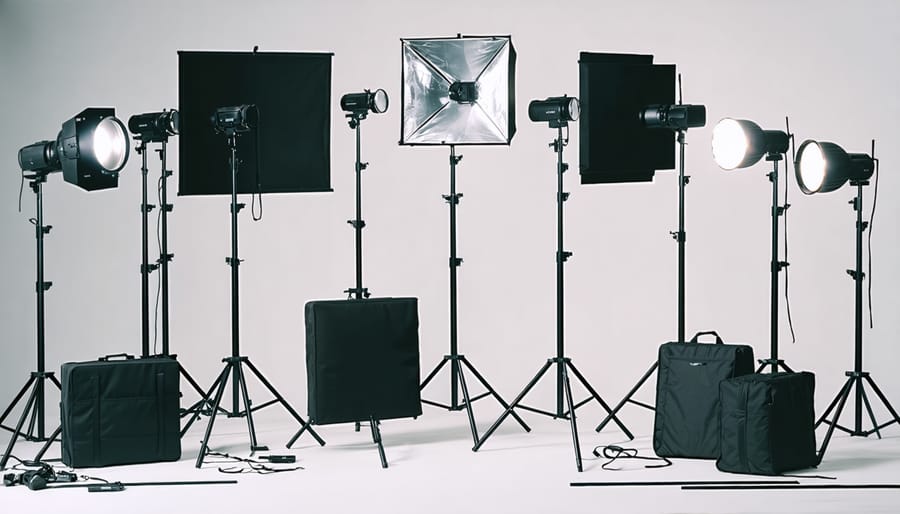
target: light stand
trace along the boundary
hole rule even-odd
[[[142,358],[161,357],[177,360],[177,356],[169,352],[169,324],[168,315],[169,309],[168,264],[174,258],[174,254],[168,252],[167,239],[167,214],[172,211],[174,205],[167,203],[167,178],[173,174],[166,166],[167,136],[158,136],[147,141],[139,134],[134,137],[140,141],[135,151],[142,156],[141,174],[142,178],[142,262],[141,266],[142,312]],[[147,142],[159,141],[162,146],[156,150],[161,160],[161,173],[159,191],[161,204],[160,221],[160,256],[154,264],[149,264],[149,213],[156,207],[148,202],[148,181]],[[160,273],[162,352],[159,354],[152,354],[150,346],[150,306],[149,275],[158,269]],[[181,415],[185,416],[207,405],[203,389],[179,361],[179,373],[197,393],[201,399],[190,407],[181,411]]]
[[[35,194],[36,202],[36,217],[32,222],[35,226],[36,248],[36,305],[37,323],[36,327],[37,343],[37,370],[31,373],[29,378],[0,417],[0,427],[13,433],[5,452],[0,460],[0,469],[5,469],[19,436],[29,441],[41,442],[46,441],[50,444],[56,437],[57,431],[50,438],[46,438],[45,425],[46,410],[45,399],[45,384],[48,380],[61,391],[61,385],[53,371],[45,371],[45,310],[44,293],[52,287],[52,282],[44,281],[44,259],[43,244],[44,236],[50,232],[52,225],[43,226],[42,186],[46,179],[46,173],[39,172],[29,177],[29,185]],[[31,392],[15,428],[10,428],[2,424],[30,388]],[[27,431],[22,430],[26,420],[29,419]]]
[[[770,272],[771,276],[770,295],[770,357],[766,359],[760,359],[756,373],[763,372],[768,365],[772,374],[776,372],[781,368],[788,372],[794,372],[784,361],[778,357],[779,325],[779,285],[778,281],[779,273],[790,263],[779,260],[778,243],[778,219],[785,214],[790,205],[779,206],[778,191],[778,163],[783,157],[781,153],[769,152],[765,160],[773,163],[773,171],[766,176],[772,184],[771,235],[772,239]]]
[[[678,342],[686,342],[685,335],[685,251],[686,235],[684,217],[685,195],[685,188],[689,183],[690,177],[685,175],[685,130],[676,130],[676,136],[679,147],[679,161],[678,165],[679,173],[678,181],[679,187],[679,198],[678,202],[679,216],[678,232],[669,232],[678,245],[678,284],[677,299],[678,305],[677,320]],[[646,403],[634,400],[633,397],[653,374],[657,369],[659,364],[657,359],[645,373],[595,429],[596,432],[600,432],[628,402],[651,411],[655,411],[655,407]],[[626,431],[626,434],[630,440],[634,437]]]
[[[228,418],[246,417],[252,452],[268,449],[258,444],[252,413],[275,403],[280,403],[301,425],[304,430],[308,430],[320,445],[326,444],[312,428],[293,408],[252,363],[247,356],[240,356],[239,327],[239,279],[238,268],[241,262],[238,257],[238,213],[245,205],[237,202],[237,128],[226,128],[224,132],[230,153],[231,181],[231,257],[226,257],[226,262],[231,268],[232,356],[221,359],[225,362],[225,367],[204,396],[204,402],[208,402],[215,391],[210,417],[195,465],[200,468],[207,453],[209,439],[211,435],[216,417],[219,412],[223,394],[230,375],[232,382],[232,409],[224,411]],[[275,398],[256,406],[251,406],[243,367],[245,364]],[[197,409],[182,431],[182,437],[191,425],[199,416],[201,411]],[[241,411],[241,401],[244,407]]]
[[[863,186],[869,184],[868,180],[851,180],[850,184],[857,187],[857,196],[849,202],[857,213],[856,228],[856,258],[855,269],[846,271],[855,282],[855,352],[854,369],[845,373],[848,378],[841,389],[814,426],[826,423],[829,427],[819,451],[819,458],[823,457],[834,431],[836,428],[852,436],[867,437],[874,432],[881,439],[880,430],[894,423],[900,424],[900,416],[871,377],[869,372],[863,371],[862,359],[863,309],[863,281],[866,274],[862,271],[863,261],[863,233],[868,227],[868,222],[863,221]],[[880,400],[890,413],[892,417],[889,421],[881,424],[877,422],[864,387],[867,382]],[[840,425],[839,420],[846,402],[854,387],[854,424],[852,429]],[[863,405],[864,405],[873,426],[871,430],[862,429]],[[828,419],[829,414],[834,410],[834,418]]]
[[[568,168],[568,164],[563,162],[563,150],[568,141],[563,135],[563,127],[569,128],[566,118],[561,117],[551,122],[550,126],[558,129],[557,137],[550,145],[557,154],[557,179],[558,184],[557,199],[557,250],[556,255],[557,299],[557,353],[555,357],[548,359],[538,372],[476,444],[474,450],[477,451],[510,414],[515,416],[514,409],[517,407],[557,419],[564,419],[570,421],[577,471],[583,471],[577,428],[575,410],[594,399],[612,416],[610,408],[573,364],[570,358],[564,356],[564,264],[573,253],[563,250],[563,205],[570,193],[563,192],[563,174]],[[556,412],[551,412],[542,410],[519,404],[555,363],[556,369]],[[573,400],[569,372],[571,372],[592,396],[576,404]],[[626,427],[613,415],[613,420],[630,438],[634,438]]]
[[[355,234],[355,273],[356,279],[355,288],[349,288],[343,292],[357,299],[369,298],[370,294],[367,288],[363,287],[362,244],[362,231],[365,226],[365,221],[361,219],[362,215],[361,196],[362,192],[361,185],[361,171],[368,167],[368,163],[361,162],[361,121],[366,118],[366,111],[347,114],[350,128],[355,130],[356,142],[355,178],[356,194],[356,218],[347,222],[353,227]]]
[[[450,279],[450,353],[446,354],[420,385],[420,391],[425,388],[447,363],[450,363],[450,389],[451,399],[449,405],[423,399],[422,403],[453,411],[466,410],[476,451],[479,445],[479,438],[471,403],[488,396],[493,396],[497,402],[509,412],[510,406],[493,388],[464,355],[458,353],[457,313],[457,269],[464,261],[457,256],[456,239],[456,209],[463,194],[456,192],[456,168],[463,156],[455,153],[455,145],[450,145],[450,194],[442,196],[449,206],[449,236],[450,256],[449,261]],[[487,391],[474,397],[469,395],[464,372],[467,368]],[[517,414],[512,413],[516,420],[527,432],[530,428]],[[462,402],[459,396],[460,389],[462,393]]]

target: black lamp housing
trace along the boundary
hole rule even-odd
[[[669,105],[657,104],[653,104],[646,107],[640,111],[639,116],[642,123],[646,128],[655,128],[675,130],[684,130],[691,128],[703,127],[706,123],[706,109],[704,105],[668,104]]]
[[[221,107],[216,109],[210,118],[211,123],[216,132],[224,132],[228,131],[239,132],[245,132],[257,126],[259,114],[257,106],[252,104],[245,104],[245,105]]]
[[[790,138],[784,131],[776,130],[764,130],[754,122],[748,120],[725,118],[719,121],[713,131],[713,138],[712,142],[714,159],[719,166],[726,170],[750,167],[763,157],[785,154],[789,148]]]
[[[378,89],[373,92],[367,89],[360,93],[350,93],[343,95],[340,101],[341,108],[352,115],[362,118],[366,116],[369,111],[378,114],[386,112],[389,105],[389,97],[384,89]]]
[[[65,181],[88,191],[115,188],[118,184],[118,173],[125,165],[129,156],[130,142],[126,127],[115,115],[115,108],[87,108],[72,118],[64,122],[56,140],[36,142],[19,150],[19,163],[22,171],[33,171],[39,173],[49,173],[62,170]]]
[[[870,155],[862,153],[849,153],[835,143],[806,140],[800,145],[794,165],[797,182],[802,192],[809,195],[837,190],[847,182],[861,182],[866,181],[873,175],[875,167],[875,160]]]
[[[566,127],[569,121],[576,121],[580,114],[580,104],[577,98],[564,95],[557,97],[552,97],[542,100],[532,100],[529,104],[528,112],[530,120],[536,122],[549,122],[550,128]]]
[[[140,114],[131,116],[128,122],[128,128],[135,138],[144,142],[160,142],[167,141],[170,136],[178,135],[179,129],[179,114],[177,110],[174,109],[157,112]]]

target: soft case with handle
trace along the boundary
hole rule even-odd
[[[155,358],[137,359],[124,355],[103,357],[98,361],[63,364],[61,368],[62,393],[61,398],[62,462],[71,467],[88,467],[176,460],[180,459],[179,370],[177,361],[169,358]],[[113,357],[124,357],[120,361]]]
[[[817,466],[819,462],[816,450],[814,426],[814,399],[815,377],[811,372],[794,373],[752,374],[734,378],[720,382],[721,423],[720,452],[716,465],[719,470],[729,472],[765,475],[778,475],[784,472]]]
[[[714,459],[719,457],[719,420],[720,416],[719,383],[723,380],[752,373],[754,365],[752,348],[747,345],[724,343],[716,332],[698,332],[688,343],[672,342],[661,345],[659,351],[659,364],[653,442],[654,449],[658,456]],[[699,336],[710,335],[715,337],[715,344],[699,343]]]

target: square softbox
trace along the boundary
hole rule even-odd
[[[402,39],[402,94],[401,145],[508,145],[515,133],[515,93],[514,80],[516,53],[509,36],[461,36],[454,38]]]
[[[652,181],[656,170],[675,169],[675,136],[673,131],[647,129],[640,120],[639,114],[644,107],[653,104],[675,104],[675,65],[653,64],[653,55],[614,54],[582,52],[579,59],[581,115],[579,120],[580,138],[580,175],[582,184],[638,182]]]

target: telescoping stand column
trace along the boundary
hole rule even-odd
[[[40,172],[27,176],[30,187],[35,194],[36,204],[36,217],[29,221],[35,226],[36,248],[36,314],[37,354],[36,371],[31,372],[30,377],[0,417],[0,428],[12,432],[12,436],[5,452],[0,460],[0,469],[4,469],[19,437],[36,442],[52,441],[55,437],[56,431],[49,439],[46,435],[46,422],[45,386],[48,381],[58,389],[62,387],[53,372],[45,370],[45,293],[52,286],[52,282],[44,280],[44,257],[43,246],[44,236],[50,232],[52,226],[43,224],[42,184],[46,182],[47,173]],[[23,411],[15,427],[11,428],[2,424],[30,388],[32,388]],[[23,432],[25,420],[29,419],[27,429]]]
[[[167,145],[169,137],[178,134],[179,126],[178,111],[174,110],[136,115],[131,117],[128,124],[130,130],[138,142],[136,152],[142,156],[141,174],[142,178],[142,255],[141,274],[142,312],[142,358],[163,357],[177,360],[177,355],[170,353],[169,338],[169,299],[168,266],[175,256],[168,251],[168,231],[167,216],[173,209],[167,198],[167,180],[173,172],[166,167]],[[161,173],[157,188],[160,202],[158,236],[160,255],[154,264],[149,263],[149,213],[156,207],[148,202],[148,170],[147,155],[148,143],[159,142],[161,147],[156,150],[161,162]],[[159,354],[155,354],[155,346],[151,351],[150,338],[150,304],[149,275],[155,271],[159,271],[160,322],[162,350]],[[182,417],[191,414],[197,409],[208,407],[203,399],[206,395],[201,387],[179,361],[179,373],[202,399],[188,408],[182,410]]]
[[[557,355],[549,359],[495,422],[478,441],[474,449],[477,451],[496,430],[508,416],[514,415],[514,409],[520,408],[557,419],[569,420],[570,424],[577,470],[581,472],[583,468],[576,422],[576,409],[595,399],[609,414],[610,408],[574,365],[571,358],[565,356],[564,343],[564,264],[573,253],[564,250],[563,241],[563,205],[570,193],[563,192],[563,175],[569,165],[563,162],[563,150],[568,141],[568,135],[563,136],[563,127],[568,131],[568,121],[576,121],[579,111],[578,99],[564,96],[551,98],[541,101],[532,101],[529,107],[529,115],[533,121],[548,121],[551,128],[557,128],[557,138],[549,145],[557,155],[557,246],[556,258],[557,296]],[[556,371],[556,411],[552,412],[521,405],[521,402],[554,364]],[[590,394],[588,398],[576,404],[573,400],[570,371]],[[614,421],[628,436],[632,437],[627,428],[614,416]]]
[[[208,450],[208,444],[229,377],[232,381],[232,409],[224,411],[228,418],[246,417],[251,444],[251,451],[265,451],[267,447],[258,444],[252,413],[275,403],[281,404],[319,444],[324,446],[325,442],[317,434],[252,363],[248,357],[240,355],[239,308],[239,277],[238,268],[241,262],[238,256],[238,213],[245,205],[237,202],[237,175],[238,171],[237,144],[238,134],[248,131],[255,122],[250,115],[257,107],[248,105],[218,108],[213,117],[216,130],[224,135],[230,152],[231,184],[231,256],[226,258],[226,262],[231,268],[232,355],[223,359],[225,366],[220,374],[205,394],[205,401],[212,401],[211,414],[196,462],[196,468],[201,467]],[[252,407],[249,397],[244,369],[245,364],[274,397],[274,399]],[[182,431],[182,436],[201,413],[197,409]]]

